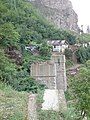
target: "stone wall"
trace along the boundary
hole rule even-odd
[[[30,92],[29,96],[28,107],[28,116],[27,120],[38,120],[37,117],[37,112],[36,109],[37,111],[36,107],[37,109],[36,101],[36,97],[38,97],[34,94],[31,94]]]
[[[44,103],[42,105],[42,110],[53,110],[58,111],[65,112],[67,108],[64,92],[65,91],[67,90],[66,74],[65,65],[65,56],[63,55],[58,54],[60,53],[56,54],[56,52],[54,55],[53,53],[50,61],[42,62],[37,62],[32,64],[31,67],[31,76],[37,81],[42,84],[45,84],[46,85],[48,89],[45,90],[43,99],[44,101]]]
[[[56,82],[56,73],[55,68],[56,70],[55,64],[51,62],[39,62],[37,63],[33,63],[31,66],[31,75],[34,79],[35,77],[35,80],[42,84],[44,84],[50,89],[55,89],[56,85],[55,86]]]
[[[64,55],[54,54],[52,56],[52,60],[56,65],[56,74],[57,72],[56,80],[56,84],[57,86],[56,87],[59,91],[61,89],[65,91],[67,90],[67,85],[66,76],[66,72],[65,63],[66,59],[65,61],[65,56]]]
[[[43,62],[33,63],[31,66],[31,76],[36,79],[39,83],[44,84],[50,89],[56,89],[60,90],[61,89],[65,91],[66,91],[67,87],[66,77],[65,62],[65,56],[63,55],[58,54],[60,55],[55,54],[57,55],[52,55],[51,61]]]

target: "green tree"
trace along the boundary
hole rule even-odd
[[[19,35],[17,31],[16,32],[15,28],[12,23],[5,23],[1,25],[0,28],[0,43],[4,45],[13,45],[13,46],[17,45],[17,43],[19,40]]]
[[[76,36],[69,33],[68,32],[66,38],[68,42],[70,45],[74,45],[76,42]]]
[[[3,50],[0,49],[0,80],[1,80],[7,83],[10,83],[11,80],[13,84],[13,81],[12,81],[16,74],[16,65],[11,62],[5,55]]]
[[[79,72],[79,74],[72,79],[71,83],[71,87],[74,95],[75,107],[77,111],[81,117],[81,120],[86,116],[90,119],[90,69],[89,69],[86,67],[82,67]]]
[[[77,50],[75,54],[76,54],[77,57],[77,61],[81,63],[85,63],[86,61],[90,59],[90,47],[89,46],[87,47],[81,47]]]
[[[65,49],[65,52],[64,53],[67,59],[73,58],[72,57],[72,55],[73,53],[71,49]]]
[[[90,42],[90,34],[84,33],[80,35],[79,35],[77,39],[78,42],[81,43],[86,43]]]
[[[52,39],[63,39],[67,38],[67,41],[70,36],[72,34],[67,32],[69,31],[64,31],[56,28],[47,21],[44,17],[40,15],[37,11],[28,1],[24,0],[0,0],[0,47],[4,48],[3,49],[3,53],[1,49],[0,50],[0,71],[1,79],[12,86],[15,89],[20,90],[27,90],[27,91],[31,89],[30,87],[32,87],[31,83],[32,79],[27,78],[30,76],[28,71],[30,71],[30,67],[29,67],[31,62],[37,60],[37,58],[40,60],[43,58],[43,60],[50,58],[51,51],[51,47],[49,46],[45,43],[44,44],[45,40]],[[25,51],[25,46],[29,46],[32,40],[33,43],[34,41],[36,45],[39,44],[40,55],[38,57],[31,55],[29,51]],[[11,57],[9,53],[10,53],[14,52],[18,54],[17,56],[19,60],[19,52],[22,60],[22,64],[19,66],[18,66],[14,64],[15,60],[10,60],[8,57],[12,58]],[[13,49],[12,50],[8,49],[8,47]],[[8,50],[9,51],[5,53],[6,50]],[[8,53],[9,55],[9,56],[7,55]],[[16,49],[17,46],[17,51]],[[19,76],[18,74],[19,72]]]
[[[45,56],[45,57],[48,56],[48,58],[51,54],[51,46],[49,46],[44,42],[40,47],[39,49],[40,53],[40,55]]]

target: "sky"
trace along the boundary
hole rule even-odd
[[[78,22],[79,28],[82,24],[84,27],[85,30],[86,28],[86,26],[90,25],[90,0],[69,0],[72,2],[73,8],[78,15]]]

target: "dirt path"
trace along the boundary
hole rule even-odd
[[[36,105],[36,95],[34,94],[29,94],[29,98],[28,107],[28,120],[37,120]]]

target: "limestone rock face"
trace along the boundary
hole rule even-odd
[[[38,8],[41,13],[50,21],[59,28],[62,28],[76,31],[78,30],[78,26],[77,24],[78,20],[78,16],[77,15],[73,9],[72,7],[72,3],[68,0],[30,0],[35,7]]]

